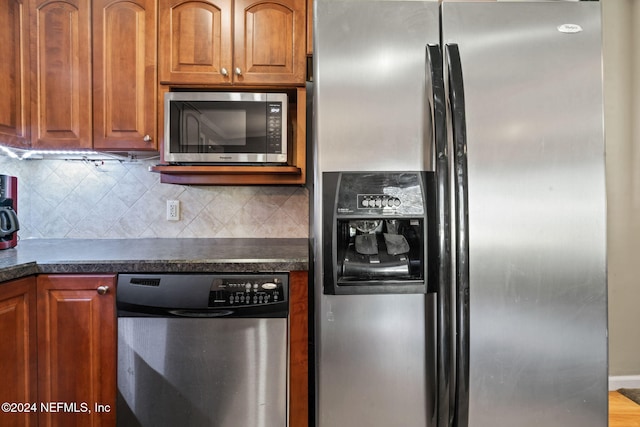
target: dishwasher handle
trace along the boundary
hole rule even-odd
[[[177,317],[200,318],[212,318],[225,317],[229,316],[233,314],[233,310],[210,310],[212,311],[176,309],[177,310],[170,310],[170,313]]]
[[[154,317],[195,318],[286,318],[288,315],[288,302],[284,301],[283,302],[243,307],[235,307],[208,309],[173,308],[149,306],[117,302],[117,311],[118,317]]]

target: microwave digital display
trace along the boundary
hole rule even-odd
[[[186,164],[195,163],[287,163],[287,95],[280,93],[238,93],[216,92],[170,92],[165,95],[165,133],[164,162]]]

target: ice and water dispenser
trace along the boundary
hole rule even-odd
[[[435,290],[434,280],[430,278],[430,265],[435,265],[434,251],[430,250],[430,241],[435,235],[432,206],[435,196],[433,188],[433,174],[429,172],[329,172],[323,174],[323,244],[324,294],[424,293]]]

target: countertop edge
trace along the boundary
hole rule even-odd
[[[122,240],[110,242],[78,239],[45,239],[38,241],[24,242],[4,253],[0,260],[0,282],[5,282],[36,274],[179,273],[261,273],[303,271],[309,271],[308,245],[304,239],[191,239],[159,240],[155,239],[137,240],[136,251],[127,250],[132,241]],[[206,245],[215,246],[216,250],[209,250]]]
[[[18,279],[40,273],[36,262],[27,262],[29,263],[18,264],[6,267],[0,268],[0,282],[3,282]]]
[[[44,263],[31,262],[0,268],[0,283],[38,274],[74,274],[137,273],[209,273],[213,272],[226,273],[268,273],[277,272],[308,271],[308,262],[301,260],[293,261],[269,262],[199,262],[169,263],[161,261],[155,262],[144,261],[140,262],[112,262],[102,263],[90,262],[80,263],[76,262]]]
[[[157,273],[166,273],[219,272],[225,273],[248,272],[277,272],[304,271],[308,270],[308,263],[301,260],[292,261],[254,262],[248,261],[229,261],[183,262],[149,261],[115,262],[67,262],[37,264],[38,273],[117,273],[146,273],[150,272]]]

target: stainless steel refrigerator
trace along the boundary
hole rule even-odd
[[[607,338],[606,221],[600,3],[595,1],[507,2],[367,1],[316,0],[314,8],[314,86],[313,141],[314,171],[312,222],[315,322],[315,419],[317,427],[446,427],[598,427],[607,426]]]

